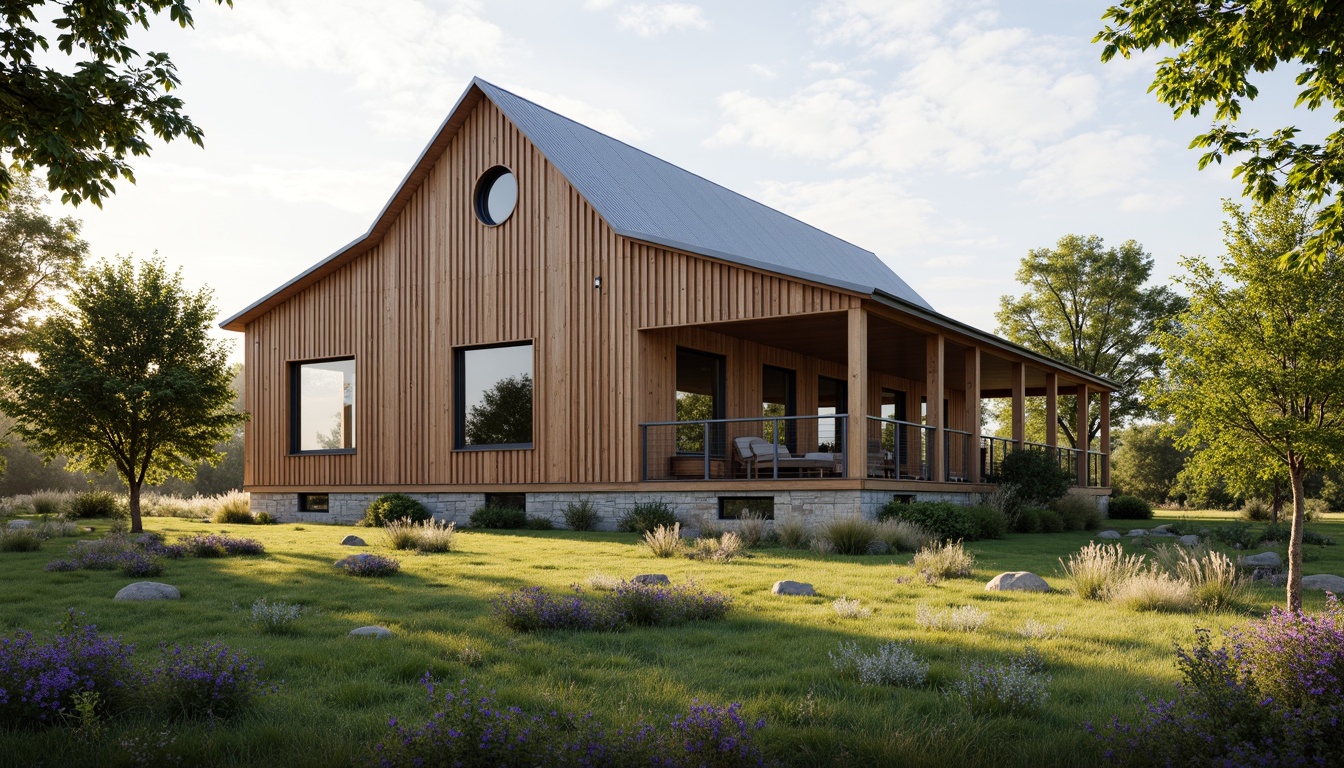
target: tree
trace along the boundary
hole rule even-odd
[[[1299,142],[1297,127],[1281,127],[1264,137],[1256,130],[1236,130],[1243,100],[1254,100],[1259,93],[1250,76],[1274,70],[1280,62],[1301,67],[1295,81],[1300,88],[1296,104],[1313,111],[1327,104],[1335,110],[1335,123],[1344,122],[1344,8],[1325,0],[1252,0],[1244,3],[1221,0],[1124,0],[1102,14],[1109,23],[1093,40],[1105,43],[1101,61],[1170,45],[1176,53],[1159,61],[1150,90],[1179,117],[1187,112],[1196,117],[1205,105],[1214,105],[1214,122],[1208,131],[1195,137],[1191,146],[1208,150],[1199,159],[1199,168],[1236,156],[1244,158],[1232,173],[1243,181],[1246,196],[1267,205],[1280,190],[1315,206],[1330,197],[1334,199],[1315,213],[1313,231],[1280,254],[1284,264],[1299,267],[1321,267],[1329,252],[1344,249],[1344,200],[1337,195],[1344,181],[1344,128],[1330,133],[1321,143]]]
[[[81,274],[70,297],[70,306],[50,316],[30,335],[29,355],[9,355],[0,365],[8,389],[0,401],[0,410],[15,420],[14,432],[46,457],[68,456],[70,469],[100,472],[113,465],[129,490],[132,531],[141,531],[140,496],[144,484],[156,485],[170,475],[192,479],[197,461],[219,461],[216,444],[228,440],[246,416],[231,408],[234,398],[225,344],[208,336],[214,313],[209,288],[192,293],[184,288],[180,273],[169,275],[159,259],[136,266],[129,257],[103,263]]]
[[[202,146],[203,134],[182,111],[182,101],[169,93],[180,84],[175,67],[166,53],[150,52],[142,55],[126,44],[133,24],[148,30],[151,18],[167,10],[170,20],[185,28],[194,24],[188,0],[82,0],[78,2],[52,2],[48,0],[7,0],[0,5],[5,24],[0,31],[0,150],[9,154],[14,165],[27,171],[45,168],[49,190],[62,190],[62,202],[77,204],[86,199],[100,206],[104,196],[114,193],[113,181],[119,176],[134,183],[134,174],[125,158],[150,154],[149,132],[166,142],[181,137]],[[0,164],[0,199],[15,185],[15,178]],[[51,62],[58,67],[38,65],[34,56],[50,60],[51,36],[64,59]],[[232,5],[232,0],[214,0],[218,4]],[[38,25],[41,16],[48,28]]]
[[[499,380],[493,387],[482,394],[482,402],[471,407],[465,423],[466,442],[471,445],[500,445],[530,443],[533,439],[533,386],[531,376],[525,373]]]
[[[1344,461],[1344,300],[1344,259],[1331,252],[1314,275],[1279,269],[1277,256],[1310,238],[1313,214],[1306,203],[1286,196],[1246,211],[1228,202],[1224,236],[1227,250],[1218,269],[1199,259],[1184,259],[1185,276],[1178,281],[1191,292],[1190,305],[1175,327],[1157,335],[1169,373],[1167,380],[1151,388],[1157,405],[1188,427],[1177,445],[1199,451],[1197,458],[1216,463],[1250,461],[1265,465],[1265,472],[1286,471],[1293,497],[1287,593],[1287,609],[1300,611],[1305,479],[1309,471],[1331,469]]]
[[[13,184],[7,199],[0,200],[0,352],[13,351],[19,348],[33,318],[42,311],[50,309],[56,292],[67,286],[77,272],[88,250],[87,244],[79,238],[80,222],[70,216],[55,221],[40,208],[48,199],[38,192],[37,185],[29,174],[20,172],[12,177]]]
[[[1164,503],[1170,498],[1189,454],[1175,446],[1177,429],[1170,424],[1156,423],[1133,426],[1116,435],[1117,446],[1112,455],[1112,484],[1127,494],[1137,496],[1153,503]]]
[[[1002,296],[997,317],[1000,334],[1019,345],[1118,383],[1112,397],[1111,420],[1119,425],[1150,412],[1139,396],[1139,386],[1161,370],[1161,355],[1146,341],[1153,329],[1165,326],[1170,318],[1185,307],[1185,300],[1164,287],[1143,288],[1153,269],[1153,259],[1132,239],[1115,248],[1106,249],[1101,237],[1068,235],[1060,239],[1054,248],[1033,249],[1023,259],[1015,278],[1027,288],[1021,297]],[[1073,420],[1075,398],[1062,397],[1057,421],[1064,437],[1075,447],[1087,447],[1100,429],[1099,406],[1092,409],[1088,433],[1080,444]],[[1043,409],[1037,421],[1044,421]]]

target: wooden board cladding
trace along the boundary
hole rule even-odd
[[[563,177],[490,102],[484,100],[471,113],[381,241],[360,257],[248,324],[245,348],[248,408],[254,417],[247,428],[246,483],[249,488],[631,482],[639,477],[639,326],[755,318],[849,307],[855,296],[617,237]],[[457,347],[528,340],[534,344],[534,448],[526,450],[453,451],[453,355]],[[289,456],[289,363],[347,355],[356,358],[355,454]],[[480,174],[497,164],[513,169],[519,183],[519,200],[513,216],[498,228],[481,225],[472,212],[472,191]]]

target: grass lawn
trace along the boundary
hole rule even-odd
[[[388,553],[380,531],[318,525],[222,526],[170,518],[146,518],[146,529],[176,535],[222,530],[260,539],[266,556],[170,561],[159,580],[181,588],[181,601],[121,603],[111,597],[132,579],[108,571],[44,572],[44,563],[61,556],[74,539],[53,539],[38,553],[0,553],[0,630],[28,629],[43,636],[73,610],[150,657],[160,643],[221,642],[261,658],[279,690],[231,721],[171,725],[134,713],[111,721],[100,739],[81,741],[64,728],[22,732],[0,727],[0,763],[19,765],[135,765],[177,755],[183,764],[325,766],[367,762],[390,717],[416,724],[430,715],[419,680],[426,671],[445,681],[469,680],[480,691],[496,690],[497,701],[533,710],[589,711],[614,726],[683,713],[693,700],[718,704],[741,702],[748,717],[768,720],[759,737],[773,755],[789,765],[1096,765],[1100,756],[1082,723],[1132,717],[1143,695],[1171,696],[1176,678],[1172,645],[1191,641],[1195,627],[1230,627],[1283,602],[1283,589],[1256,585],[1240,612],[1213,614],[1139,614],[1058,592],[1043,595],[986,593],[983,584],[1002,570],[1031,570],[1061,589],[1058,560],[1091,540],[1088,532],[1018,536],[967,545],[978,561],[974,577],[928,586],[912,574],[909,555],[845,557],[767,547],[728,564],[654,558],[631,534],[555,532],[462,532],[452,554],[398,554],[403,572],[384,579],[361,579],[336,572],[331,562],[353,551],[337,543],[352,530],[369,539],[371,552]],[[501,592],[535,585],[562,592],[597,572],[621,578],[654,571],[731,594],[735,603],[726,621],[669,628],[636,628],[617,633],[514,634],[491,615],[490,599]],[[1001,659],[1025,644],[1017,630],[1030,618],[1060,629],[1056,637],[1034,641],[1048,661],[1050,696],[1043,712],[1027,716],[978,717],[940,692],[955,680],[965,659]],[[835,673],[827,654],[845,640],[864,644],[907,639],[932,663],[929,686],[916,690],[862,686]],[[935,608],[974,605],[991,614],[985,627],[971,635],[920,630],[913,617],[920,603]],[[302,604],[311,610],[289,635],[267,635],[251,627],[249,608],[257,597]],[[1305,572],[1344,574],[1344,547],[1309,547]],[[769,587],[781,578],[811,582],[819,598],[775,597]],[[870,618],[840,619],[830,602],[844,595],[873,610]],[[382,624],[396,632],[392,640],[348,638],[350,628]],[[1309,526],[1344,541],[1344,515]],[[1115,528],[1150,527],[1179,516],[1160,512],[1154,521],[1113,521]],[[1217,525],[1231,514],[1185,514]],[[1325,598],[1318,592],[1307,594],[1306,608],[1318,610]],[[468,663],[467,648],[480,652],[480,662]]]

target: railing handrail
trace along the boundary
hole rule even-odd
[[[973,433],[966,431],[949,428],[944,427],[944,431],[951,434],[955,434],[967,436],[972,436]]]
[[[846,419],[848,414],[843,414],[775,416],[715,419],[702,419],[679,421],[643,422],[638,426],[645,427],[668,426],[679,426],[691,424],[715,424],[788,421],[832,419]]]
[[[926,430],[933,430],[935,427],[927,425],[906,421],[870,415],[866,415],[865,418],[871,421],[894,424],[904,426],[913,427]]]

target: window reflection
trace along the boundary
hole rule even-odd
[[[296,386],[297,426],[294,432],[295,446],[298,451],[351,450],[355,447],[354,407],[355,399],[355,361],[350,359],[297,364]]]
[[[458,446],[513,446],[530,445],[533,441],[533,347],[531,343],[514,345],[460,350],[457,356],[457,375],[458,385],[456,415],[459,426]]]

